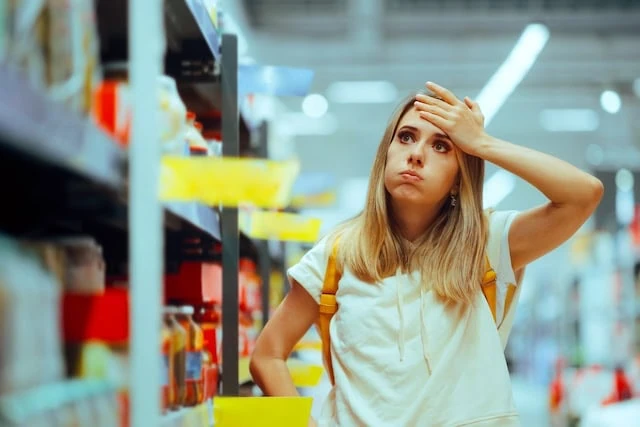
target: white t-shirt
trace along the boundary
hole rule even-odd
[[[497,275],[495,320],[479,284],[476,302],[472,307],[443,304],[420,285],[419,274],[398,274],[375,284],[361,282],[347,268],[343,273],[336,296],[339,307],[330,324],[331,352],[335,382],[323,407],[318,421],[320,426],[412,427],[417,426],[520,426],[519,419],[513,402],[509,375],[504,355],[504,351],[518,294],[508,246],[508,231],[516,212],[499,211],[491,214],[487,250],[490,262]],[[323,239],[288,271],[288,275],[306,289],[315,300],[319,301],[329,252]]]

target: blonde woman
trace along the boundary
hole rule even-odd
[[[468,98],[460,100],[446,88],[427,82],[431,95],[419,94],[402,104],[391,118],[375,157],[364,211],[317,244],[288,273],[292,288],[258,339],[251,363],[252,376],[267,396],[297,396],[285,362],[295,344],[318,319],[318,303],[328,259],[334,244],[338,244],[337,261],[342,274],[337,295],[338,310],[331,322],[331,357],[335,381],[317,423],[322,426],[519,426],[503,351],[518,294],[519,273],[531,262],[559,246],[575,233],[594,211],[604,192],[600,180],[554,157],[492,137],[485,132],[483,116],[478,104]],[[489,161],[529,182],[548,198],[548,203],[526,211],[483,212],[482,197],[485,161]],[[497,276],[491,307],[481,287],[487,259]]]

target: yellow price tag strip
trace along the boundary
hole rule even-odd
[[[269,211],[259,211],[255,210],[250,212],[240,211],[240,226],[243,232],[252,238],[263,239],[271,239],[284,241],[315,242],[318,238],[320,232],[320,228],[322,223],[320,219],[306,217],[293,213]]]
[[[185,157],[167,156],[162,159],[160,182],[160,201],[199,201],[207,205],[235,207],[245,204],[249,204],[262,208],[284,208],[290,203],[291,190],[300,168],[298,161],[279,162],[257,159],[210,157]]]

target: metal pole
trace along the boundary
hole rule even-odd
[[[223,270],[222,315],[223,342],[222,357],[222,395],[235,396],[239,395],[238,346],[239,307],[238,290],[239,246],[238,209],[224,207],[221,214],[222,228],[222,258]],[[222,122],[223,156],[239,157],[239,120],[238,97],[238,57],[237,36],[225,33],[222,37],[221,82],[222,86]]]
[[[160,426],[160,369],[161,363],[160,346],[163,258],[163,211],[157,196],[158,192],[160,165],[160,152],[158,124],[158,103],[156,93],[157,78],[162,71],[164,49],[163,10],[162,2],[149,2],[145,0],[129,0],[129,51],[130,79],[133,96],[133,110],[130,148],[129,195],[130,313],[131,330],[130,347],[131,354],[130,377],[130,426],[135,427]]]
[[[269,253],[268,241],[258,241],[259,257],[259,266],[262,285],[262,313],[263,327],[268,322],[270,311],[270,285],[271,265],[271,261]]]
[[[270,287],[271,265],[271,260],[269,252],[269,246],[267,241],[259,241],[258,246],[259,266],[262,284],[262,313],[263,327],[268,322],[270,311]],[[258,129],[258,141],[257,156],[263,158],[268,158],[268,126],[267,122],[263,122]]]

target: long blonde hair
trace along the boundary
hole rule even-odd
[[[341,268],[347,267],[358,279],[370,283],[375,283],[395,274],[399,268],[405,272],[420,270],[423,284],[428,285],[435,294],[447,302],[471,304],[480,285],[485,267],[485,247],[487,235],[487,222],[482,209],[482,192],[484,176],[484,160],[458,151],[457,157],[460,168],[458,202],[455,208],[445,203],[432,225],[411,248],[395,229],[389,205],[389,195],[385,188],[384,177],[388,149],[394,137],[398,124],[406,112],[413,107],[415,95],[400,104],[390,119],[378,148],[370,176],[367,196],[364,209],[359,215],[343,224],[328,237],[329,247],[339,237],[338,263]]]

